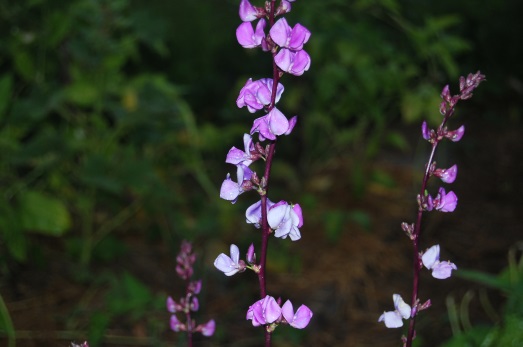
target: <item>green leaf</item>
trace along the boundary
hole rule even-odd
[[[0,78],[0,119],[2,119],[4,113],[7,108],[11,94],[12,86],[12,76],[8,74],[6,74]]]
[[[19,215],[22,227],[25,231],[40,233],[45,235],[60,236],[68,230],[71,224],[70,215],[65,205],[59,200],[55,198],[36,191],[28,191],[21,194],[19,201]]]
[[[490,287],[504,291],[509,291],[511,287],[510,282],[507,280],[499,277],[495,275],[490,275],[490,274],[478,271],[460,269],[456,274],[458,276],[462,278],[476,282]]]

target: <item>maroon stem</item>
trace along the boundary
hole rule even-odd
[[[413,281],[411,305],[413,314],[411,317],[405,347],[411,347],[414,339],[415,327],[417,313],[417,309],[415,309],[418,303],[418,294],[420,273],[421,267],[419,251],[419,238],[421,230],[422,217],[424,212],[421,206],[419,206],[414,230],[412,235],[413,249]],[[424,197],[428,182],[431,175],[430,169],[435,155],[437,146],[441,140],[438,135],[434,141],[430,155],[426,165],[425,171],[420,191],[420,197]],[[453,113],[453,107],[448,109],[445,114],[442,122],[438,129],[441,130],[444,128],[447,121]]]
[[[276,140],[269,143],[266,155],[266,163],[263,178],[264,185],[263,189],[264,193],[261,197],[261,205],[262,217],[261,224],[262,238],[260,264],[260,270],[258,274],[260,291],[260,296],[262,299],[267,295],[266,284],[266,267],[268,244],[270,233],[270,229],[267,218],[267,196],[269,185],[270,172],[275,151]],[[280,77],[279,71],[274,59],[276,52],[272,51],[273,61],[273,85],[270,104],[267,111],[269,112],[274,108],[278,84]],[[274,25],[275,3],[276,0],[271,0],[270,6],[269,19],[270,26]],[[265,347],[271,347],[271,332],[267,329],[265,329]]]

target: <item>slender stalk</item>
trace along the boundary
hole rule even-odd
[[[261,204],[262,218],[261,223],[262,237],[260,266],[260,271],[258,274],[260,290],[260,296],[262,300],[266,295],[266,267],[268,244],[270,233],[270,229],[267,217],[267,197],[269,186],[270,171],[272,166],[272,161],[274,156],[276,141],[272,141],[268,146],[268,150],[266,154],[265,169],[263,177],[265,194],[261,195]],[[280,77],[280,74],[277,66],[274,60],[275,52],[272,53],[273,75],[273,84],[271,94],[271,102],[268,109],[268,113],[275,107],[277,88]],[[274,25],[275,4],[275,0],[271,0],[270,6],[269,19],[270,26]],[[271,347],[271,332],[269,329],[265,329],[265,347]]]
[[[421,262],[419,248],[419,239],[421,231],[421,226],[423,214],[423,207],[419,206],[414,230],[412,235],[413,249],[413,281],[411,307],[413,308],[417,307],[418,303],[419,279],[420,278]],[[437,137],[432,145],[432,149],[428,160],[426,164],[422,183],[420,191],[420,197],[424,196],[430,176],[431,176],[430,167],[433,162],[437,147],[442,138]],[[417,309],[413,309],[414,313],[410,320],[406,343],[405,347],[411,347],[414,339],[416,318],[417,314]],[[447,121],[453,113],[453,108],[446,111],[442,122],[438,129],[443,129]]]

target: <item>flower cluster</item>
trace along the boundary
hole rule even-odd
[[[248,0],[240,0],[239,15],[242,21],[236,31],[237,42],[244,48],[258,48],[272,55],[273,73],[271,78],[248,79],[239,93],[236,103],[239,108],[246,107],[249,113],[264,112],[254,119],[249,132],[243,135],[243,149],[232,147],[226,157],[225,162],[236,166],[236,180],[227,175],[220,188],[220,197],[234,204],[241,194],[253,190],[259,194],[260,200],[248,207],[246,213],[246,222],[261,230],[262,240],[262,253],[257,263],[253,244],[249,247],[245,261],[240,259],[240,249],[235,245],[230,245],[230,255],[220,254],[214,262],[215,267],[227,276],[231,276],[249,269],[254,271],[259,277],[261,299],[250,307],[247,314],[247,319],[251,319],[255,326],[263,325],[269,327],[269,333],[279,324],[288,324],[296,328],[305,328],[312,316],[311,310],[303,305],[294,313],[291,301],[287,301],[281,308],[272,296],[266,295],[266,253],[269,234],[278,238],[296,241],[301,238],[300,228],[303,224],[303,215],[300,205],[282,200],[275,203],[269,200],[267,196],[270,170],[275,150],[275,141],[280,136],[291,134],[297,122],[298,116],[288,117],[276,107],[285,89],[280,80],[284,74],[299,76],[309,69],[312,60],[304,48],[311,35],[310,31],[299,23],[291,27],[285,18],[274,19],[291,11],[291,4],[294,0],[281,0],[277,7],[275,1],[266,1],[264,7],[256,7]],[[258,175],[251,166],[260,159],[266,163],[262,175]],[[252,137],[257,134],[258,142]]]
[[[464,134],[465,128],[461,126],[455,130],[448,130],[446,123],[454,113],[456,104],[460,100],[468,100],[475,88],[486,78],[478,72],[474,74],[470,74],[466,77],[460,77],[460,93],[452,96],[448,85],[443,88],[441,95],[442,101],[440,107],[440,112],[443,116],[443,120],[437,129],[429,129],[427,122],[423,122],[421,127],[422,137],[431,144],[432,150],[427,163],[420,194],[417,195],[418,209],[416,223],[402,223],[401,227],[414,244],[414,260],[413,297],[410,305],[406,304],[399,294],[394,294],[393,298],[395,310],[386,312],[379,317],[379,321],[384,323],[388,328],[397,328],[403,326],[403,319],[414,319],[418,312],[431,306],[430,299],[421,305],[417,295],[420,271],[423,266],[429,270],[435,279],[445,279],[451,277],[453,270],[457,270],[457,266],[449,261],[440,261],[440,245],[430,246],[425,252],[419,252],[420,229],[423,213],[433,211],[452,212],[457,208],[458,196],[452,191],[447,192],[443,187],[439,188],[435,198],[427,192],[427,183],[431,177],[437,177],[443,182],[449,184],[453,183],[457,176],[458,169],[456,164],[448,168],[438,168],[436,163],[433,159],[438,145],[442,140],[447,139],[453,142],[457,142],[461,140]],[[414,336],[414,324],[410,324],[408,335],[404,340],[407,347],[411,347]]]
[[[192,247],[191,243],[187,241],[183,241],[177,259],[176,271],[180,278],[186,281],[186,288],[185,295],[176,302],[172,297],[168,297],[166,303],[167,310],[171,313],[170,324],[171,329],[176,332],[184,331],[187,332],[190,341],[193,332],[199,332],[205,336],[213,336],[215,329],[215,321],[212,319],[206,323],[197,325],[191,317],[191,312],[196,312],[199,308],[199,302],[197,296],[200,292],[202,287],[202,280],[191,281],[193,273],[193,265],[196,260],[196,254],[192,252]],[[185,316],[185,323],[179,320],[176,314],[180,313]]]

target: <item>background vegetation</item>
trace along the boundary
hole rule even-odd
[[[2,294],[0,330],[11,344],[16,333],[21,344],[51,336],[37,336],[36,330],[57,330],[52,339],[90,339],[92,347],[102,343],[160,345],[176,338],[167,331],[164,299],[181,287],[174,279],[174,258],[182,239],[192,240],[201,251],[200,275],[205,280],[213,257],[224,248],[229,235],[237,234],[246,202],[232,206],[218,199],[219,185],[230,168],[223,162],[228,149],[238,143],[251,122],[250,115],[234,106],[237,93],[248,77],[265,77],[270,63],[265,55],[240,48],[233,34],[239,22],[236,0],[216,1],[70,0],[0,1],[0,290]],[[313,34],[307,49],[313,59],[311,69],[300,79],[285,78],[284,113],[301,115],[294,137],[280,146],[275,171],[275,194],[285,187],[310,210],[322,204],[327,193],[317,175],[336,172],[335,184],[348,185],[347,199],[364,199],[370,184],[394,185],[394,180],[376,163],[379,158],[397,158],[412,153],[421,120],[437,117],[441,86],[479,68],[488,78],[466,110],[493,129],[521,128],[521,101],[523,86],[521,1],[488,1],[479,6],[475,0],[449,1],[371,0],[299,0],[288,19],[306,25]],[[81,293],[75,305],[55,303],[56,312],[49,312],[48,324],[31,330],[8,313],[39,291],[53,291],[57,286]],[[329,240],[337,240],[347,221],[372,230],[372,218],[363,208],[343,210],[333,207],[312,219]],[[520,304],[516,310],[505,313],[506,321],[499,319],[495,335],[522,325],[520,280],[509,285],[501,280],[490,284]],[[226,329],[224,319],[212,344],[229,343],[237,328]],[[295,270],[301,267],[299,257],[275,260],[275,265],[290,262]],[[160,280],[142,276],[150,269],[164,275]],[[133,260],[137,248],[143,251],[141,258]],[[507,194],[521,193],[507,187]],[[253,235],[245,232],[245,244]],[[209,301],[216,297],[207,289]],[[488,336],[489,326],[479,335]],[[509,271],[521,272],[521,265]]]

